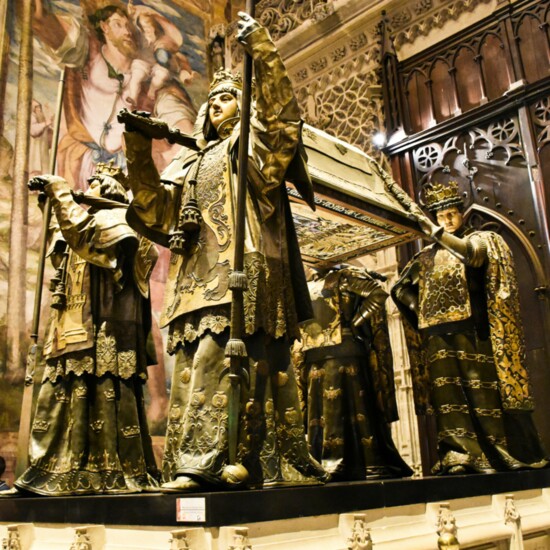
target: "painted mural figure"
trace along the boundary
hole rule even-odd
[[[146,348],[150,326],[150,306],[148,298],[148,277],[156,259],[156,251],[150,242],[137,236],[125,221],[127,197],[124,173],[111,165],[100,165],[91,180],[87,196],[117,201],[120,207],[105,209],[93,206],[88,210],[75,203],[67,182],[58,176],[39,176],[31,180],[32,187],[45,192],[51,199],[56,220],[49,251],[57,271],[50,318],[46,331],[43,355],[46,363],[31,432],[29,468],[14,482],[18,489],[51,496],[97,493],[117,494],[138,492],[156,487],[158,474],[146,421],[142,389],[147,376],[147,366],[156,362]]]
[[[384,305],[388,295],[374,277],[378,274],[369,274],[367,270],[350,266],[343,266],[322,273],[308,283],[314,311],[314,319],[302,324],[302,340],[300,346],[300,378],[305,380],[308,440],[311,453],[331,475],[333,481],[412,475],[411,470],[401,458],[392,440],[390,423],[398,419],[393,378],[393,363]]]
[[[200,151],[184,150],[161,177],[151,161],[152,140],[130,124],[125,135],[129,177],[134,198],[127,213],[134,226],[149,238],[173,247],[161,324],[169,326],[168,352],[177,356],[172,385],[163,469],[164,491],[195,490],[205,485],[243,484],[258,486],[270,483],[316,482],[326,476],[322,468],[308,453],[294,375],[290,363],[290,341],[299,336],[298,321],[311,315],[310,302],[283,180],[292,160],[301,161],[297,155],[301,126],[299,109],[283,63],[266,30],[246,14],[240,14],[238,38],[253,58],[258,94],[252,110],[245,258],[248,287],[244,294],[245,342],[249,359],[250,386],[242,385],[239,461],[246,469],[230,479],[226,476],[228,461],[228,377],[223,375],[228,363],[223,353],[229,337],[231,296],[229,278],[234,255],[236,161],[242,79],[226,70],[217,72],[211,86],[208,102],[200,109],[196,129]],[[192,201],[201,213],[195,234],[182,229],[178,220]]]
[[[184,84],[190,83],[196,75],[185,55],[179,51],[183,41],[181,33],[177,27],[153,8],[141,5],[136,6],[129,0],[128,5],[128,12],[135,25],[141,32],[149,54],[154,62],[178,77],[179,81]]]
[[[530,391],[528,373],[525,367],[525,344],[520,316],[518,288],[512,254],[506,243],[498,234],[487,231],[468,231],[463,224],[463,202],[455,181],[447,185],[433,184],[425,192],[426,207],[437,217],[437,226],[426,216],[419,216],[420,227],[435,242],[421,251],[407,266],[391,293],[402,313],[421,338],[412,345],[411,361],[420,410],[434,413],[437,427],[439,461],[434,468],[434,473],[451,474],[470,472],[488,472],[547,466],[547,461],[532,419],[533,401]]]
[[[125,159],[122,149],[122,137],[123,127],[115,118],[121,108],[138,108],[152,110],[156,97],[148,97],[153,60],[147,60],[139,47],[136,30],[125,10],[117,5],[107,5],[97,10],[88,18],[93,30],[89,30],[87,25],[67,13],[49,11],[43,0],[36,0],[33,22],[33,32],[43,45],[46,52],[55,63],[69,67],[66,79],[65,112],[67,131],[60,141],[58,156],[58,170],[74,188],[84,188],[87,178],[92,174],[97,163],[114,161],[116,165],[124,167]],[[187,94],[181,94],[179,100],[187,103],[187,115],[190,125],[194,117],[194,109]]]
[[[30,130],[30,138],[28,167],[29,175],[32,176],[44,173],[49,170],[49,153],[53,119],[45,115],[41,103],[33,98],[32,103]]]

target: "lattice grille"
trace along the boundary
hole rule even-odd
[[[375,71],[365,66],[364,56],[348,62],[343,67],[335,69],[325,74],[319,79],[297,89],[297,93],[300,100],[304,116],[307,122],[333,135],[357,146],[373,156],[380,157],[380,153],[372,144],[372,136],[383,127],[383,119],[382,98],[373,94],[369,91],[379,86],[379,79]]]

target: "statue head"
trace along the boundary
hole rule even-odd
[[[95,172],[88,180],[90,186],[88,192],[90,194],[127,204],[129,203],[127,192],[128,182],[126,174],[117,166],[111,161],[110,163],[98,163]]]
[[[443,184],[435,182],[427,185],[424,189],[424,195],[426,208],[435,215],[438,224],[443,227],[447,232],[452,233],[456,232],[463,225],[463,216],[464,202],[462,197],[459,192],[458,183],[455,181],[451,181],[447,184]]]
[[[229,70],[221,69],[215,73],[210,86],[210,91],[208,96],[207,109],[203,130],[204,137],[208,141],[219,137],[223,139],[230,135],[240,118],[240,104],[242,96],[242,78],[239,72],[234,74]]]

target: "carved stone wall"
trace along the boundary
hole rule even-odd
[[[256,7],[257,18],[268,28],[281,49],[307,122],[333,135],[356,145],[385,163],[379,150],[372,142],[373,136],[383,130],[384,126],[380,76],[380,56],[381,52],[379,28],[382,15],[382,8],[360,0],[336,3],[332,0],[262,0]],[[411,47],[421,42],[423,48],[428,45],[427,39],[432,35],[438,35],[454,22],[465,23],[464,19],[476,20],[494,6],[497,0],[418,0],[414,2],[400,0],[387,3],[385,7],[387,20],[399,57],[406,46]],[[480,6],[486,8],[479,13]]]
[[[261,0],[256,7],[256,13],[261,24],[269,28],[272,38],[277,40],[299,27],[304,23],[310,21],[321,21],[334,12],[334,5],[332,0]]]

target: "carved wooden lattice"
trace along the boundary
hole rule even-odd
[[[423,184],[436,180],[446,181],[456,179],[468,200],[474,200],[500,209],[505,207],[509,201],[512,209],[513,200],[511,194],[506,198],[505,188],[510,185],[510,193],[513,193],[514,181],[508,181],[507,173],[504,168],[509,167],[514,170],[525,170],[525,155],[520,139],[519,123],[515,117],[507,117],[488,124],[484,127],[472,127],[466,132],[451,137],[442,142],[432,142],[424,145],[413,151],[414,168],[416,172],[419,192]]]
[[[546,144],[550,142],[550,97],[546,97],[541,99],[532,106],[533,119],[537,132],[537,145],[539,153],[543,149]]]

